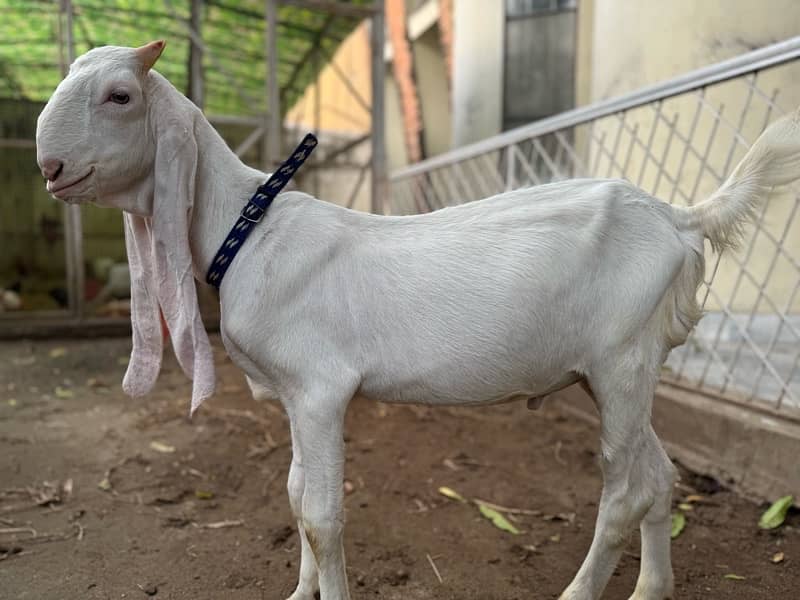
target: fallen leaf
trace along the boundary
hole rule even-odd
[[[707,500],[708,499],[704,496],[696,494],[691,494],[686,497],[686,502],[688,503],[703,502]]]
[[[785,556],[784,552],[777,552],[772,556],[771,561],[772,563],[776,564],[780,563],[784,561]]]
[[[51,349],[49,353],[50,358],[58,358],[66,355],[68,353],[67,352],[66,348],[62,347],[58,347]]]
[[[14,398],[10,398],[7,402],[9,406],[14,407],[15,407],[18,405],[18,401]]]
[[[123,356],[121,356],[117,358],[117,364],[121,366],[124,366],[128,365],[129,361],[129,357]]]
[[[97,484],[99,489],[104,490],[102,491],[107,491],[111,490],[111,484],[107,476]]]
[[[68,388],[64,388],[58,385],[55,389],[55,393],[56,397],[64,399],[67,398],[74,398],[74,392]]]
[[[793,495],[787,495],[774,502],[762,515],[759,521],[759,527],[763,529],[773,529],[778,527],[784,522],[786,515],[794,500]]]
[[[443,465],[448,468],[454,471],[457,471],[462,470],[449,458],[447,458],[443,460]]]
[[[686,524],[686,520],[684,515],[680,512],[672,514],[671,534],[671,538],[674,539],[678,537],[684,529]]]
[[[196,490],[195,492],[195,496],[199,499],[204,500],[208,500],[213,498],[214,496],[213,492],[209,491],[200,490]]]
[[[149,447],[154,450],[161,453],[174,453],[176,449],[175,447],[158,441],[150,441]]]
[[[550,536],[549,540],[552,542],[557,543],[560,541],[560,534],[556,534],[551,536]]]
[[[482,515],[491,521],[495,527],[513,534],[517,535],[521,532],[512,524],[499,512],[483,504],[478,503],[478,507]]]
[[[215,522],[203,524],[198,524],[197,527],[202,528],[213,529],[217,529],[231,527],[240,526],[244,524],[244,521],[240,520],[227,520],[225,521]]]
[[[677,507],[683,511],[691,511],[693,510],[693,506],[691,504],[687,503],[680,503]]]
[[[438,492],[443,495],[449,498],[463,503],[468,502],[462,496],[455,491],[448,487],[443,486],[438,488]]]
[[[734,580],[743,580],[747,579],[743,576],[737,575],[738,574],[728,573],[730,574],[726,574],[723,576],[725,579]]]

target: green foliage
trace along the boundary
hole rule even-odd
[[[478,507],[482,515],[491,521],[495,527],[513,534],[517,535],[521,532],[512,524],[498,511],[482,503],[478,503]]]
[[[793,496],[787,495],[777,500],[764,512],[759,521],[759,527],[763,529],[773,529],[778,527],[784,522],[786,515],[794,500]]]
[[[674,539],[680,535],[684,529],[686,524],[686,520],[685,516],[682,512],[672,513],[671,520],[671,538]]]
[[[264,0],[205,0],[200,30],[209,52],[203,58],[206,93],[206,112],[246,115],[262,114],[266,107],[265,80],[266,76]],[[73,0],[75,52],[79,55],[93,47],[105,45],[139,46],[154,39],[167,39],[168,47],[156,68],[180,90],[187,92],[190,43],[186,24],[190,15],[190,0]],[[66,60],[66,45],[59,49],[59,25],[58,2],[47,0],[0,0],[0,98],[25,98],[31,100],[46,100],[61,78],[62,67]],[[340,42],[358,25],[358,20],[287,6],[278,8],[278,66],[283,110],[287,110],[309,82],[315,78],[317,70]],[[310,60],[318,46],[322,51],[322,60]],[[351,0],[353,4],[369,4],[371,0]]]

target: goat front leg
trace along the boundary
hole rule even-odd
[[[346,576],[343,543],[344,515],[343,502],[343,489],[345,456],[343,434],[344,414],[350,398],[341,396],[337,399],[329,396],[307,396],[295,409],[293,432],[300,449],[304,482],[300,513],[305,555],[305,543],[315,561],[318,572],[319,589],[322,600],[350,600]],[[310,566],[305,574],[310,576]],[[301,586],[303,574],[301,565]]]
[[[575,577],[561,596],[561,600],[597,600],[601,595],[619,560],[629,535],[645,516],[652,520],[644,523],[642,571],[633,599],[638,600],[663,600],[672,594],[672,575],[669,560],[669,528],[664,526],[669,514],[669,502],[675,471],[662,449],[650,425],[650,410],[658,372],[654,361],[642,360],[640,351],[617,357],[620,367],[601,365],[596,370],[598,374],[588,379],[601,415],[601,438],[604,485],[593,539],[589,552]]]
[[[299,575],[297,587],[288,600],[313,600],[319,588],[317,564],[306,535],[303,522],[302,511],[303,497],[305,486],[305,476],[302,457],[302,453],[297,432],[297,426],[293,410],[286,410],[289,415],[292,441],[292,459],[287,483],[290,505],[298,526],[298,532],[301,542],[301,553]]]

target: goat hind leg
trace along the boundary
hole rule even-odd
[[[640,525],[641,535],[641,557],[640,572],[634,593],[629,600],[660,600],[673,597],[674,583],[670,557],[671,545],[671,506],[672,488],[677,475],[676,470],[651,428],[652,478],[655,496],[653,504],[644,517]]]
[[[663,499],[663,488],[671,489],[671,479],[660,466],[658,451],[663,453],[649,423],[652,399],[658,372],[656,361],[644,360],[638,347],[624,356],[617,356],[617,365],[599,365],[589,382],[601,414],[601,441],[604,484],[593,540],[589,551],[576,576],[561,596],[561,600],[597,600],[601,595],[619,560],[629,535],[654,505],[659,493]],[[634,597],[638,600],[664,599],[664,595]],[[658,554],[651,551],[649,555],[655,560]],[[652,533],[658,538],[661,529]]]

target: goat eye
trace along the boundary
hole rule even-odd
[[[109,98],[112,102],[119,104],[127,104],[130,98],[128,94],[121,92],[113,92]]]

